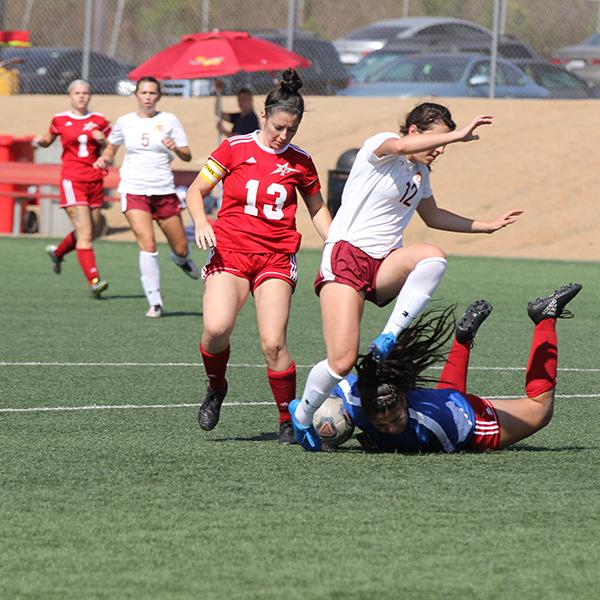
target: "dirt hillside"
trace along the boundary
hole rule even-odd
[[[442,233],[427,229],[416,216],[407,233],[407,243],[424,240],[440,244],[449,254],[600,260],[600,237],[597,224],[600,219],[600,104],[597,100],[579,101],[490,100],[482,99],[450,99],[446,102],[459,126],[477,114],[494,114],[495,123],[481,132],[481,141],[450,146],[434,165],[432,184],[438,204],[470,217],[491,218],[511,208],[522,208],[526,211],[519,223],[492,236]],[[325,185],[328,169],[334,168],[338,157],[344,150],[359,146],[365,138],[379,131],[396,130],[403,117],[417,102],[413,99],[358,99],[327,97],[308,97],[305,117],[295,142],[312,154]],[[189,137],[194,157],[191,165],[174,161],[174,168],[198,169],[217,142],[212,99],[163,98],[159,106],[162,110],[174,112],[183,123]],[[51,115],[68,108],[68,98],[52,96],[15,96],[1,98],[0,133],[20,135],[46,131]],[[105,114],[111,120],[136,108],[133,98],[98,96],[93,99],[92,108]],[[303,209],[298,219],[306,247],[318,245],[319,241]],[[235,110],[235,99],[225,98],[224,110]],[[123,223],[115,209],[109,216],[111,223]],[[260,108],[262,98],[256,98],[256,106]]]

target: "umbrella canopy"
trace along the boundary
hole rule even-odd
[[[130,79],[137,79],[143,76],[153,76],[159,79],[196,79],[226,76],[243,71],[271,71],[310,66],[310,60],[268,41],[250,36],[248,32],[228,31],[216,31],[205,33],[183,35],[179,43],[162,50],[129,73]]]

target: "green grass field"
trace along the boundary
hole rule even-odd
[[[569,281],[583,282],[584,289],[571,306],[577,318],[559,323],[559,382],[555,416],[548,428],[508,451],[484,454],[428,455],[366,455],[353,439],[340,452],[313,454],[275,443],[276,419],[258,343],[252,302],[241,313],[233,339],[229,373],[230,390],[218,429],[206,434],[197,427],[195,406],[203,396],[204,376],[197,349],[201,328],[201,284],[184,277],[162,249],[160,258],[167,316],[156,320],[144,319],[146,304],[140,285],[134,244],[97,243],[98,264],[111,285],[103,301],[89,298],[75,255],[67,258],[62,275],[56,277],[44,252],[46,240],[0,238],[0,457],[0,598],[44,598],[244,599],[248,598],[357,599],[593,599],[600,593],[600,337],[597,333],[600,271],[596,263],[453,258],[436,298],[443,304],[457,303],[460,308],[483,296],[496,307],[477,338],[470,377],[471,391],[486,396],[521,396],[532,328],[525,312],[526,302]],[[299,392],[311,365],[324,356],[317,300],[311,289],[320,254],[306,250],[299,256],[301,279],[294,300],[288,340],[299,370]],[[363,321],[363,349],[384,323],[388,312],[369,306]]]

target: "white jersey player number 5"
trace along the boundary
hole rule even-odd
[[[272,220],[279,220],[283,218],[284,214],[282,209],[287,197],[287,191],[283,185],[276,183],[271,183],[267,189],[267,194],[275,197],[275,205],[264,205],[263,212],[266,218]],[[244,213],[253,216],[258,216],[257,199],[257,195],[259,184],[259,180],[249,180],[246,184],[247,193],[246,202],[244,209]]]

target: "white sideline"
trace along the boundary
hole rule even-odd
[[[195,408],[199,405],[196,403],[181,403],[177,404],[146,404],[100,405],[96,404],[84,406],[72,406],[36,407],[10,407],[0,408],[0,413],[21,413],[44,412],[59,412],[82,411],[109,410],[161,409],[188,408]],[[222,406],[274,406],[274,401],[257,401],[255,402],[225,402]],[[583,398],[600,398],[600,393],[596,394],[557,394],[556,398],[562,399]],[[510,396],[495,396],[483,395],[488,399],[512,399],[520,396],[517,394]]]
[[[0,361],[0,367],[8,367],[12,366],[17,367],[35,366],[46,367],[201,367],[202,363],[190,362],[54,362],[32,361],[17,362],[9,361]],[[526,367],[507,367],[485,366],[469,366],[469,370],[496,371],[525,371]],[[237,363],[229,363],[227,368],[266,368],[265,364]],[[600,372],[600,368],[569,368],[559,367],[558,371],[567,372]],[[312,368],[314,364],[302,365],[297,364],[295,368]],[[441,371],[442,365],[430,367]]]
[[[48,407],[0,408],[0,413],[37,412],[85,411],[102,410],[148,409],[192,408],[197,408],[199,403],[181,403],[177,404],[146,404],[100,405],[96,404],[84,406],[68,406]],[[270,402],[258,401],[260,402],[225,402],[222,406],[243,406],[260,405],[269,406],[274,405],[274,401]]]

